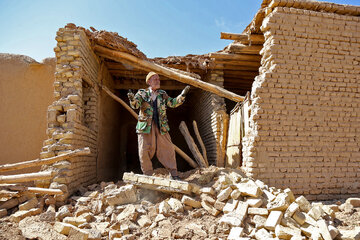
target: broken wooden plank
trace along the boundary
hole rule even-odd
[[[189,84],[202,89],[213,93],[231,100],[237,102],[243,101],[244,97],[240,96],[213,84],[207,83],[188,75],[186,75],[177,71],[146,60],[140,59],[130,54],[119,51],[113,50],[98,45],[94,45],[94,49],[100,56],[114,60],[120,62],[124,60],[124,59],[130,62],[135,68],[139,68],[139,67],[148,71],[153,71],[165,76],[183,83]]]
[[[118,102],[129,111],[132,115],[134,117],[137,119],[138,119],[138,114],[128,105],[121,99],[113,93],[106,87],[105,86],[101,86],[104,91],[111,97]],[[194,160],[193,160],[184,152],[174,144],[173,145],[174,147],[176,152],[184,159],[194,168],[195,168],[198,166]]]
[[[248,40],[248,35],[246,34],[229,33],[226,32],[221,32],[221,36],[220,37],[221,39],[234,40],[243,41]]]
[[[184,121],[183,120],[180,124],[179,128],[185,139],[189,147],[200,167],[203,168],[208,167],[198,148],[190,134],[188,129]]]
[[[0,183],[10,183],[23,182],[27,182],[37,180],[50,179],[54,177],[55,176],[55,172],[51,171],[47,171],[45,172],[29,173],[25,174],[21,174],[4,176],[0,176]]]
[[[201,147],[203,155],[203,157],[207,166],[209,166],[207,158],[207,154],[206,149],[199,132],[196,121],[194,119],[193,124],[193,128],[198,141]]]
[[[87,146],[86,148],[73,150],[73,151],[64,154],[49,158],[42,159],[38,159],[29,161],[22,162],[11,164],[0,165],[0,172],[22,169],[31,167],[44,165],[46,164],[50,164],[63,160],[71,158],[77,156],[81,156],[90,154],[90,150]]]
[[[0,187],[0,189],[4,190],[8,190],[24,192],[25,191],[35,193],[53,195],[59,195],[64,193],[59,189],[42,188],[38,187],[31,187],[14,184],[1,184]]]

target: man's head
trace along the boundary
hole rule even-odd
[[[150,86],[152,90],[156,90],[160,88],[160,79],[158,74],[154,72],[149,72],[147,76],[146,77],[146,83]]]

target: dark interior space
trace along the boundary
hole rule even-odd
[[[119,161],[116,165],[118,170],[119,176],[124,172],[128,172],[141,173],[141,171],[138,153],[138,146],[136,130],[135,128],[137,121],[126,109],[119,104],[119,108],[122,108],[121,113],[121,117],[118,123],[121,127],[121,131],[119,135],[118,145],[120,149],[121,158],[113,158]],[[184,104],[176,108],[167,108],[167,113],[170,129],[170,135],[173,143],[177,146],[189,156],[193,158],[192,154],[184,138],[179,129],[180,121],[185,121],[193,137],[192,122],[194,120],[189,117],[192,116],[191,111],[195,111],[192,109],[194,93],[190,91],[187,96]],[[180,156],[176,153],[177,166],[179,171],[184,172],[193,168]],[[118,90],[117,95],[127,103],[129,103],[127,96],[127,90]],[[159,168],[163,168],[162,164],[157,160],[156,153],[152,160],[154,169]],[[177,97],[181,92],[181,90],[165,90],[170,97]],[[139,109],[134,110],[138,115]],[[133,89],[135,93],[138,89]]]

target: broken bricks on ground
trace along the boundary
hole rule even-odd
[[[19,226],[24,226],[21,221],[28,221],[27,217],[39,215],[42,220],[51,223],[53,229],[62,236],[80,239],[136,239],[145,235],[154,239],[170,238],[225,239],[322,239],[326,240],[337,239],[358,239],[360,235],[360,228],[352,231],[338,230],[334,223],[336,211],[350,211],[355,207],[360,207],[360,198],[349,198],[343,205],[324,205],[318,202],[311,203],[303,196],[295,197],[290,189],[283,190],[267,186],[263,182],[246,177],[237,171],[219,168],[215,168],[210,171],[199,174],[197,178],[188,177],[189,181],[177,181],[162,177],[147,176],[130,173],[124,173],[125,186],[123,182],[94,184],[80,190],[82,196],[73,196],[68,200],[69,204],[58,204],[53,196],[38,197],[34,194],[24,195],[16,212],[12,213],[11,205],[0,204],[0,215],[4,216],[11,214],[8,219],[13,222],[20,222]],[[222,232],[189,224],[185,230],[181,228],[172,232],[167,228],[168,235],[161,235],[164,227],[163,223],[170,217],[175,217],[181,221],[181,215],[187,215],[194,219],[201,217],[204,213],[213,217],[216,222],[203,223],[206,225],[221,228]],[[145,195],[140,191],[147,191]]]

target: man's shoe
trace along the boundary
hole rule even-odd
[[[182,181],[180,177],[178,176],[171,176],[172,181],[173,180]]]

